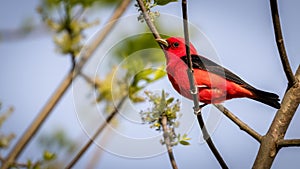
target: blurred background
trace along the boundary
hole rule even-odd
[[[103,123],[107,115],[118,103],[123,91],[127,91],[133,77],[137,73],[149,68],[163,71],[164,59],[163,54],[156,45],[145,23],[138,21],[139,12],[132,1],[125,13],[85,66],[83,72],[93,79],[98,79],[102,85],[109,86],[107,90],[113,92],[107,97],[100,89],[96,89],[82,77],[78,77],[62,98],[37,134],[30,142],[17,161],[24,164],[29,160],[35,162],[42,158],[45,150],[56,154],[57,158],[49,163],[61,169],[66,165],[93,134],[98,126]],[[4,1],[0,7],[0,73],[1,85],[0,90],[1,114],[5,113],[12,105],[14,109],[1,126],[1,134],[7,135],[11,134],[15,135],[8,146],[1,149],[1,156],[5,157],[22,134],[37,115],[72,67],[72,59],[59,48],[59,38],[49,23],[45,24],[46,19],[60,18],[64,14],[55,9],[43,8],[47,1],[37,0],[17,1],[19,0]],[[191,33],[191,40],[196,47],[199,53],[221,64],[238,75],[247,82],[260,89],[276,93],[282,98],[288,85],[275,44],[269,2],[257,0],[248,1],[228,0],[230,1],[200,0],[198,1],[189,1],[188,8]],[[182,97],[174,90],[166,77],[162,77],[144,86],[134,97],[128,98],[120,109],[118,114],[73,168],[77,168],[171,168],[165,147],[160,144],[161,133],[149,128],[149,124],[144,124],[140,117],[140,112],[150,107],[148,102],[138,102],[138,100],[145,97],[144,89],[158,93],[163,90],[181,102],[181,116],[178,132],[187,134],[191,138],[189,146],[178,145],[174,147],[174,152],[179,168],[219,168],[219,165],[203,140],[192,110],[192,102]],[[203,108],[203,116],[207,121],[213,140],[230,168],[250,168],[254,161],[260,145],[257,142],[211,106]],[[295,72],[300,62],[299,52],[300,24],[297,13],[300,3],[296,0],[286,0],[278,3],[283,34],[288,55],[293,72]],[[223,104],[243,121],[262,135],[266,133],[276,112],[273,108],[248,99],[234,99]],[[81,12],[83,20],[93,24],[84,30],[84,37],[80,37],[83,46],[88,45],[103,28],[106,22],[120,1],[101,1]],[[183,36],[181,16],[181,2],[174,2],[167,5],[154,7],[152,11],[159,11],[160,15],[156,20],[159,32],[167,36]],[[272,168],[298,168],[300,152],[298,148],[285,148],[280,150]],[[298,109],[288,130],[286,138],[300,138],[299,124],[300,118]],[[125,77],[132,70],[129,77],[123,81],[118,79]],[[48,9],[50,13],[44,13],[40,10]],[[105,81],[110,78],[113,83]],[[80,58],[79,50],[76,59]],[[75,11],[81,11],[76,7]]]

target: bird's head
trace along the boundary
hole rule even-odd
[[[172,59],[174,57],[181,57],[186,56],[186,52],[185,39],[180,37],[171,37],[165,40],[163,39],[157,39],[157,40],[160,44],[164,46],[164,49],[167,53],[167,59]],[[190,43],[190,54],[193,55],[193,54],[196,55],[197,53],[197,52],[194,46]]]

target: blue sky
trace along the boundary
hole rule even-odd
[[[243,1],[233,0],[224,1],[210,0],[212,1],[202,0],[198,1],[189,1],[189,19],[192,24],[192,34],[191,39],[200,53],[220,63],[237,74],[249,83],[260,89],[276,93],[282,98],[286,88],[287,81],[280,62],[274,38],[270,9],[268,1],[254,0]],[[46,32],[38,36],[31,34],[27,37],[14,40],[0,40],[0,76],[1,80],[0,99],[4,105],[4,109],[11,105],[15,106],[15,111],[3,127],[3,131],[16,133],[18,138],[34,118],[67,73],[70,67],[69,58],[56,53],[51,34]],[[128,168],[171,168],[166,153],[162,153],[165,148],[146,138],[160,138],[159,134],[145,126],[134,123],[126,118],[131,116],[124,114],[120,119],[118,126],[110,128],[112,132],[107,137],[112,139],[105,143],[98,142],[103,148],[97,148],[96,144],[87,152],[76,168],[85,167],[96,150],[101,151],[102,155],[98,163],[98,168],[119,168],[120,166]],[[91,98],[87,99],[91,91],[82,80],[78,79],[73,85],[73,90],[69,90],[59,103],[37,136],[61,127],[68,132],[70,137],[83,143],[93,131],[97,119],[91,120],[84,116],[99,117],[99,109],[91,103]],[[230,121],[217,113],[210,106],[203,109],[205,118],[212,119],[217,118],[216,123],[212,129],[213,139],[230,168],[250,168],[254,160],[259,147],[256,141],[243,132]],[[164,89],[175,97],[180,98],[183,106],[182,112],[184,120],[183,130],[188,130],[192,145],[187,147],[179,146],[174,149],[175,156],[178,162],[179,168],[219,168],[217,162],[211,154],[206,145],[201,142],[201,135],[197,123],[195,125],[191,109],[192,105],[190,101],[182,98],[173,90],[166,78],[148,88],[155,90]],[[292,69],[295,73],[300,61],[299,41],[300,37],[300,24],[297,12],[300,4],[297,0],[279,1],[279,8],[284,38]],[[250,126],[262,134],[266,132],[273,119],[276,110],[257,102],[246,99],[235,99],[225,103],[226,107]],[[2,2],[0,13],[0,30],[8,30],[17,29],[26,18],[33,18],[36,23],[40,21],[35,9],[40,1],[34,0],[29,0],[25,3],[17,0]],[[132,5],[115,31],[114,35],[101,46],[93,58],[88,64],[87,73],[102,72],[98,66],[102,60],[103,53],[109,55],[109,47],[117,43],[125,35],[130,36],[140,32],[144,25],[136,21],[136,8]],[[165,26],[162,31],[167,32],[169,27],[183,29],[180,22],[181,12],[180,3],[173,3],[165,7],[155,8],[161,12],[161,19]],[[298,148],[288,148],[280,150],[272,168],[298,168],[300,152]],[[298,110],[287,133],[288,138],[300,138],[299,126],[300,116]],[[34,138],[20,159],[24,161],[28,158],[38,158],[34,150],[38,151],[36,144],[38,138]],[[103,24],[110,14],[111,10],[107,10],[98,14],[93,13],[94,17],[101,16],[100,20]],[[104,25],[100,25],[88,31],[88,39]],[[141,145],[137,148],[137,138],[142,138],[150,142]],[[132,108],[136,111],[142,109],[129,104],[124,110]],[[136,138],[126,145],[122,138]],[[150,150],[156,151],[150,157],[145,157]],[[146,155],[138,158],[133,157],[135,153]],[[128,156],[123,155],[131,151]]]

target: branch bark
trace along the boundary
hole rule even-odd
[[[271,168],[273,162],[280,149],[280,140],[283,140],[289,125],[299,105],[300,101],[300,66],[299,66],[295,76],[295,80],[296,82],[292,87],[288,89],[285,95],[281,104],[281,108],[277,112],[269,129],[266,135],[262,137],[261,145],[255,160],[253,167],[255,169]]]
[[[151,20],[147,12],[147,10],[143,2],[143,0],[136,0],[140,9],[145,20],[147,25],[152,33],[155,39],[161,39],[160,35],[157,30],[155,26]],[[161,49],[163,49],[163,46],[164,45],[162,45],[159,43],[158,43]],[[165,51],[163,50],[164,54],[166,55]]]
[[[117,20],[124,12],[127,7],[131,1],[129,0],[123,0],[110,18],[107,25],[103,28],[102,32],[98,35],[92,44],[83,53],[83,55],[78,64],[65,78],[51,97],[42,109],[34,120],[21,137],[12,149],[5,160],[1,167],[3,169],[9,168],[10,165],[17,159],[24,149],[29,142],[34,136],[40,128],[41,126],[65,93],[71,84],[73,80],[78,74],[97,48],[105,38],[114,26]]]
[[[277,144],[277,145],[279,148],[286,147],[300,147],[300,139],[288,139],[284,140],[279,140]]]
[[[251,128],[245,123],[236,116],[225,107],[223,105],[219,104],[214,104],[215,107],[219,109],[222,113],[235,123],[239,128],[247,133],[251,136],[256,140],[259,142],[261,142],[262,138],[262,136],[253,129]]]
[[[137,0],[137,2],[142,13],[144,20],[145,18],[146,24],[147,24],[155,39],[159,39],[161,38],[156,28],[152,22],[147,12],[147,10],[143,2],[143,0]],[[162,47],[160,44],[159,45]]]
[[[166,145],[167,150],[169,158],[171,164],[173,169],[178,169],[175,158],[173,152],[172,147],[170,141],[170,137],[169,133],[170,135],[169,128],[167,126],[167,118],[166,116],[162,116],[162,121],[161,119],[162,124],[163,132],[164,141]]]
[[[229,168],[226,163],[223,159],[222,157],[215,146],[206,128],[202,115],[202,113],[199,113],[197,116],[198,121],[199,125],[202,130],[204,140],[205,140],[209,147],[211,151],[219,163],[220,165],[223,169],[227,169]]]
[[[295,78],[293,74],[292,70],[289,63],[288,57],[286,52],[283,38],[281,28],[279,14],[278,9],[277,0],[270,0],[271,11],[272,15],[273,25],[276,41],[277,46],[280,56],[281,61],[283,66],[284,71],[288,80],[288,88],[290,88],[295,82]]]

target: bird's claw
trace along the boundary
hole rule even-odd
[[[195,108],[194,106],[194,114],[197,115],[201,114],[201,112],[202,108],[206,106],[208,104],[205,103],[201,105],[200,104],[198,108]]]
[[[168,43],[165,39],[159,38],[155,40],[157,41],[157,42],[165,47],[168,47],[170,45]]]

